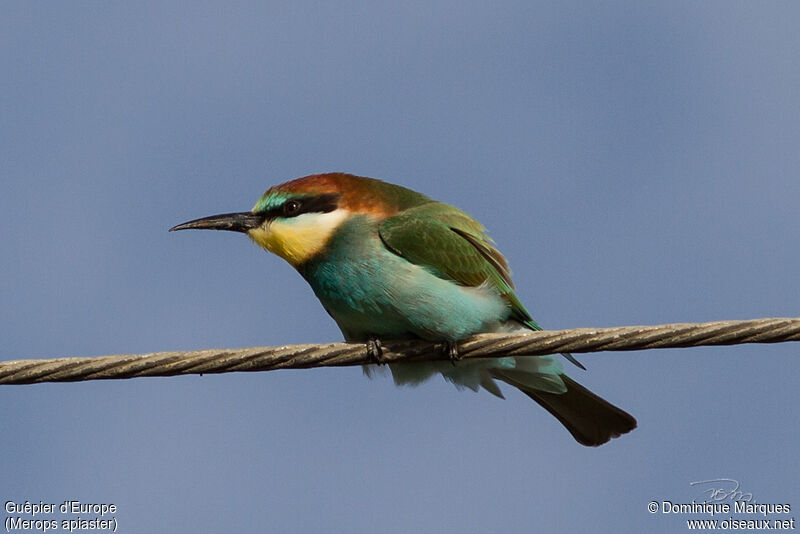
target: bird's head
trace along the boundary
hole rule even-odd
[[[364,215],[381,219],[405,209],[410,194],[426,200],[424,196],[404,188],[373,179],[359,177],[341,173],[332,173],[307,176],[272,187],[261,196],[251,211],[210,216],[177,225],[169,230],[198,229],[227,230],[245,233],[259,246],[278,255],[296,267],[302,264],[322,251],[335,231],[349,218],[356,215]]]

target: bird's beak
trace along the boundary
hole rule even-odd
[[[169,231],[174,231],[188,229],[199,229],[222,230],[232,231],[246,233],[250,230],[260,227],[266,218],[262,215],[258,215],[251,212],[241,212],[237,213],[230,213],[210,216],[190,221],[172,227]]]

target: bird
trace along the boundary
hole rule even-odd
[[[497,380],[520,390],[554,416],[582,446],[599,446],[636,428],[636,418],[593,393],[565,374],[558,355],[458,360],[457,343],[470,335],[489,332],[526,332],[541,329],[515,293],[508,262],[495,245],[483,225],[459,209],[402,186],[380,180],[337,172],[305,176],[269,188],[248,212],[228,213],[195,219],[175,226],[169,231],[192,229],[222,230],[245,233],[255,244],[287,261],[306,280],[329,315],[335,320],[346,341],[366,343],[370,355],[380,364],[381,340],[418,339],[445,344],[452,361],[389,363],[394,383],[416,385],[439,373],[458,388],[483,389],[503,399]],[[364,372],[371,377],[376,366],[368,365]],[[583,368],[567,352],[562,356]]]

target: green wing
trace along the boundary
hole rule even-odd
[[[468,286],[475,287],[485,283],[492,284],[509,303],[513,317],[532,329],[541,330],[540,326],[535,322],[515,294],[507,261],[495,247],[482,225],[460,210],[452,206],[438,202],[428,202],[386,219],[380,226],[379,233],[382,240],[391,251],[413,263],[424,267],[437,276]]]

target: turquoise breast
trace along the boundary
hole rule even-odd
[[[343,224],[332,237],[324,252],[298,268],[328,312],[337,323],[348,341],[364,341],[371,337],[390,339],[417,337],[434,341],[455,341],[475,333],[491,330],[493,326],[508,319],[511,310],[507,303],[492,286],[466,287],[437,276],[423,266],[413,264],[385,248],[378,234],[377,221],[367,216],[356,216]]]

